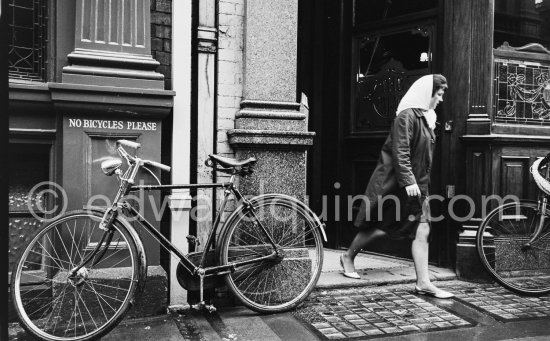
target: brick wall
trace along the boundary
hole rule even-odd
[[[228,142],[226,131],[234,128],[235,115],[239,111],[242,98],[243,86],[243,66],[244,8],[245,0],[220,0],[218,10],[218,104],[217,111],[218,115],[217,128],[217,153],[230,157],[234,157],[234,153]],[[225,220],[226,216],[235,209],[234,202],[230,202],[222,219]],[[229,181],[229,176],[224,174],[217,174],[217,182]],[[218,196],[219,201],[223,196],[221,191]]]
[[[217,152],[229,156],[233,156],[233,152],[228,143],[226,131],[234,128],[235,114],[238,112],[242,98],[243,62],[244,0],[219,0],[218,27],[219,31],[218,44],[218,112]]]
[[[172,90],[171,62],[171,33],[172,25],[171,20],[172,4],[172,0],[151,0],[151,47],[152,57],[157,60],[160,64],[159,68],[156,71],[163,74],[165,78],[165,89]]]

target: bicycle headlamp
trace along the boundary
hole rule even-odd
[[[116,171],[116,170],[120,168],[122,164],[121,160],[117,158],[113,158],[103,161],[101,164],[101,168],[104,173],[108,176],[109,176],[113,175]]]

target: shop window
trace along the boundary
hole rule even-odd
[[[18,79],[36,81],[46,81],[47,51],[47,0],[9,0],[8,5],[8,10],[6,14],[9,28],[8,34],[9,38],[8,49],[9,47],[9,75],[10,79]]]
[[[49,180],[50,166],[50,145],[22,144],[11,144],[9,148],[9,243],[8,255],[10,270],[23,250],[36,230],[42,225],[41,218],[44,218],[44,212],[50,209],[51,201],[46,195],[40,196],[31,194],[33,187],[42,182]],[[27,270],[40,271],[42,261],[40,252],[36,252],[36,268]]]
[[[538,43],[550,50],[550,0],[495,0],[494,27],[494,47],[497,48],[507,41],[510,46],[518,47],[532,43]]]

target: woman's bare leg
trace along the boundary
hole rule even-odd
[[[428,238],[430,231],[430,227],[428,223],[420,223],[417,230],[415,239],[412,243],[411,249],[417,278],[416,285],[418,289],[429,291],[437,295],[453,295],[436,287],[430,280],[429,276],[428,263],[429,247]],[[444,299],[448,297],[440,297]]]
[[[428,223],[420,223],[417,229],[416,236],[412,243],[411,251],[414,262],[417,280],[417,287],[424,289],[431,289],[436,287],[430,282],[429,276],[428,265],[429,247],[428,238],[430,231],[430,227]]]
[[[355,237],[347,251],[343,254],[342,259],[344,266],[344,272],[355,272],[354,261],[357,254],[363,249],[371,242],[376,239],[386,234],[385,232],[379,229],[371,229],[364,231],[359,231]]]

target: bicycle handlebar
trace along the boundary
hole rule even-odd
[[[124,146],[138,150],[141,146],[141,144],[136,142],[126,140],[122,139],[123,140],[117,140],[117,143]]]
[[[157,162],[149,160],[141,160],[137,158],[130,155],[122,146],[125,146],[136,149],[136,151],[142,146],[139,143],[126,140],[119,140],[116,142],[120,145],[118,148],[119,153],[125,158],[129,161],[134,163],[139,160],[143,165],[149,165],[160,169],[164,171],[170,172],[171,168],[170,166]]]
[[[154,161],[146,160],[142,160],[143,163],[160,169],[164,171],[170,172],[171,168],[172,167]]]

